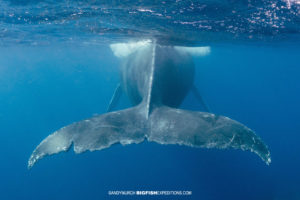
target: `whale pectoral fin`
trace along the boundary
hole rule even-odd
[[[208,46],[196,47],[191,47],[179,46],[175,46],[174,49],[178,50],[176,51],[187,53],[193,56],[205,56],[210,54],[211,50],[212,49]]]
[[[74,123],[62,128],[50,135],[38,145],[32,154],[28,162],[28,168],[30,168],[39,160],[45,156],[59,153],[68,150],[73,143],[75,153],[81,153],[88,150],[90,151],[99,150],[110,147],[112,144],[119,143],[124,144],[139,143],[143,141],[145,137],[144,125],[145,123],[139,115],[139,106],[129,109],[116,112],[113,112],[97,116],[89,119]]]
[[[211,112],[208,106],[205,102],[202,96],[199,91],[195,85],[193,85],[191,89],[192,92],[196,98],[205,110],[207,112]]]
[[[122,90],[120,82],[117,86],[111,99],[109,105],[107,109],[107,112],[111,112],[116,106],[119,100],[122,95]]]
[[[175,144],[206,148],[217,148],[221,149],[230,148],[246,150],[249,150],[255,153],[267,164],[271,163],[270,153],[267,147],[259,137],[250,129],[238,122],[223,116],[217,116],[211,113],[187,111],[179,109],[175,109],[167,107],[163,107],[154,110],[151,115],[151,132],[147,137],[149,141],[153,141],[162,144]]]

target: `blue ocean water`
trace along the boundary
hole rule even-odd
[[[267,200],[300,200],[300,164],[299,129],[300,97],[299,36],[300,32],[299,1],[295,0],[279,1],[263,1],[259,0],[239,1],[232,0],[224,1],[213,0],[191,1],[57,1],[52,0],[42,1],[0,0],[0,175],[0,199],[6,200],[17,199],[43,200],[62,199],[90,200],[99,199],[176,199],[217,200],[221,199],[236,200],[244,199]],[[119,82],[119,68],[121,60],[114,56],[108,45],[118,42],[136,41],[150,38],[167,45],[198,46],[209,45],[212,51],[209,55],[193,58],[196,65],[196,74],[195,83],[212,112],[230,117],[243,123],[255,131],[271,149],[272,162],[269,167],[253,153],[236,150],[199,149],[175,145],[162,145],[146,142],[124,146],[117,144],[105,150],[75,154],[73,150],[45,158],[36,164],[31,170],[27,170],[27,161],[32,152],[39,143],[52,132],[68,124],[105,112],[115,88]],[[108,196],[109,190],[183,190],[192,191],[192,196]],[[180,108],[194,110],[203,110],[193,95],[189,94]],[[129,101],[124,95],[116,109],[121,109],[131,106]]]

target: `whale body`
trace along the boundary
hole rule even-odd
[[[43,140],[36,148],[30,157],[28,164],[29,169],[39,160],[45,156],[54,154],[68,150],[73,145],[75,153],[81,153],[87,151],[101,150],[117,143],[124,145],[135,143],[140,143],[146,140],[156,142],[160,144],[173,144],[184,145],[192,147],[225,149],[230,148],[248,150],[257,154],[266,164],[270,164],[271,160],[270,153],[267,147],[261,139],[250,129],[244,125],[227,117],[218,115],[208,112],[201,112],[177,109],[193,86],[194,79],[195,67],[191,55],[187,52],[171,46],[162,46],[155,43],[151,43],[147,45],[142,45],[133,52],[126,56],[120,70],[121,74],[121,88],[127,95],[132,103],[133,107],[119,111],[110,112],[68,125],[56,131]]]

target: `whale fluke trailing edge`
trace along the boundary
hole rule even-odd
[[[111,145],[119,143],[123,145],[135,143],[140,143],[146,140],[162,144],[173,144],[184,145],[192,147],[225,149],[230,148],[248,150],[257,154],[266,164],[270,164],[271,160],[270,153],[267,147],[264,143],[253,131],[242,124],[227,117],[205,112],[190,111],[177,108],[193,85],[194,65],[188,52],[181,52],[178,48],[161,46],[151,42],[146,42],[135,48],[131,45],[131,53],[122,52],[121,55],[125,55],[124,64],[121,69],[121,86],[123,91],[127,94],[134,106],[134,107],[119,111],[110,112],[71,124],[56,131],[43,140],[36,148],[30,157],[28,164],[29,169],[39,160],[45,156],[55,154],[69,150],[72,145],[76,153],[99,150],[110,147]]]

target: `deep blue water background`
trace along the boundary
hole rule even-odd
[[[118,82],[118,69],[120,61],[114,57],[108,46],[91,46],[81,47],[59,45],[45,47],[35,46],[0,47],[0,64],[0,199],[29,199],[33,200],[60,199],[88,200],[97,199],[108,199],[107,190],[193,190],[193,195],[189,197],[173,197],[169,199],[206,199],[210,200],[225,199],[255,199],[259,200],[292,199],[300,199],[300,157],[299,138],[300,89],[299,46],[290,44],[273,45],[232,45],[228,44],[212,46],[210,56],[194,58],[196,65],[196,84],[212,111],[238,120],[257,132],[269,147],[272,155],[272,162],[270,166],[265,165],[255,154],[238,150],[215,150],[197,149],[174,145],[161,145],[145,142],[141,144],[124,146],[116,145],[102,151],[90,152],[76,155],[73,150],[46,158],[37,163],[31,170],[27,170],[27,161],[34,148],[50,133],[67,124],[87,118],[97,113],[104,114],[114,89]],[[181,108],[197,110],[202,109],[193,96],[189,94]],[[122,97],[118,110],[130,105],[126,97]],[[152,198],[150,199],[161,199],[165,197]]]
[[[100,0],[0,0],[0,200],[54,200],[71,199],[75,200],[116,199],[107,195],[108,190],[191,190],[194,195],[187,197],[169,197],[169,199],[224,200],[300,200],[300,131],[300,67],[299,63],[300,47],[300,0],[147,0]],[[141,144],[124,146],[116,145],[104,150],[76,155],[73,150],[46,158],[37,163],[31,170],[27,170],[27,161],[33,150],[44,138],[57,129],[74,122],[105,112],[113,92],[119,81],[119,70],[120,60],[114,56],[109,47],[110,43],[133,41],[155,38],[159,44],[189,46],[211,46],[211,54],[203,57],[193,57],[196,64],[196,76],[195,83],[212,112],[230,117],[246,125],[257,133],[270,148],[272,159],[271,166],[265,165],[254,153],[237,150],[198,149],[174,145],[161,145],[145,142]],[[181,106],[183,109],[202,110],[201,106],[190,93]],[[122,97],[117,109],[122,109],[131,105],[126,97]],[[155,198],[147,197],[143,199],[166,199],[165,195]]]

